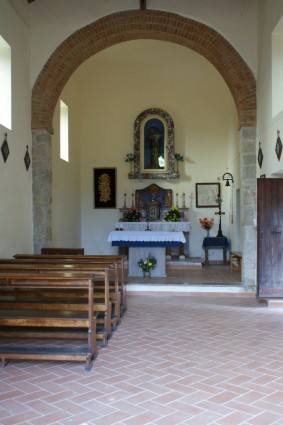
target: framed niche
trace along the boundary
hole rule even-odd
[[[156,108],[151,108],[143,111],[136,119],[134,125],[134,151],[135,159],[133,172],[129,173],[129,179],[168,179],[179,178],[179,173],[175,172],[175,157],[174,124],[170,115],[162,109]]]

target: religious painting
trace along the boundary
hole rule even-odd
[[[196,183],[196,207],[199,208],[218,208],[220,204],[216,201],[218,200],[220,196],[220,183]]]
[[[142,171],[162,171],[166,171],[167,167],[167,157],[165,147],[167,143],[167,130],[165,121],[160,117],[153,115],[149,115],[142,124],[141,131],[141,137]]]
[[[142,112],[136,119],[134,125],[134,153],[135,159],[134,170],[129,174],[129,178],[150,179],[178,178],[175,171],[175,165],[174,128],[174,124],[172,119],[168,113],[158,108],[151,108]]]
[[[160,220],[160,203],[158,202],[150,202],[146,203],[146,217],[147,221],[155,221]]]
[[[94,168],[94,208],[116,208],[116,168]]]

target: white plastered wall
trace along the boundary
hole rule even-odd
[[[263,158],[262,167],[257,166],[257,176],[265,175],[267,177],[282,177],[283,171],[283,157],[278,161],[275,150],[278,129],[280,133],[281,140],[283,140],[283,100],[282,103],[282,110],[272,118],[272,93],[276,96],[276,82],[272,81],[272,45],[272,34],[283,15],[283,4],[281,0],[273,0],[272,2],[265,0],[259,2],[259,22],[258,37],[258,50],[259,56],[258,60],[259,66],[257,86],[258,110],[258,115],[257,140],[258,144],[257,148],[261,147],[263,154]]]
[[[10,152],[6,164],[0,153],[0,195],[1,199],[0,206],[0,257],[10,257],[19,252],[32,252],[33,247],[32,242],[32,175],[31,166],[27,172],[24,162],[26,147],[29,146],[29,152],[31,157],[31,112],[30,63],[30,31],[28,19],[28,5],[24,2],[2,0],[0,7],[0,34],[11,47],[12,73],[12,130],[8,129],[0,125],[0,145],[2,145],[6,132]]]

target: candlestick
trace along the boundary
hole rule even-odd
[[[124,196],[124,206],[122,207],[127,208],[126,205],[126,200],[127,194],[125,191]]]
[[[134,193],[132,193],[132,207],[134,207]]]
[[[185,193],[183,193],[182,196],[182,208],[186,208],[185,203]]]
[[[178,207],[178,193],[176,193],[176,207]]]

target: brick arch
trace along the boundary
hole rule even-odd
[[[190,48],[203,56],[212,63],[222,76],[230,90],[237,108],[239,127],[254,127],[256,120],[256,86],[255,79],[250,69],[238,53],[221,35],[211,28],[199,22],[168,12],[149,10],[135,10],[112,14],[102,18],[91,24],[75,32],[62,43],[54,52],[44,66],[34,85],[32,93],[32,130],[46,130],[53,134],[52,122],[56,104],[63,88],[73,73],[82,63],[95,54],[111,46],[122,42],[139,39],[151,39],[172,42]]]

